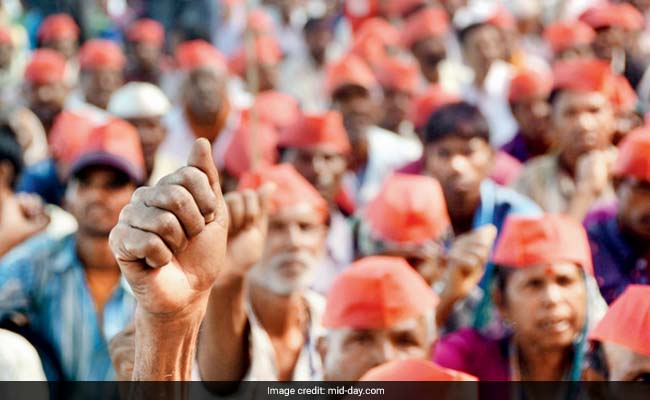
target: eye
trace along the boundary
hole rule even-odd
[[[541,289],[544,285],[544,283],[542,279],[533,279],[529,281],[528,281],[526,285],[526,287],[532,289],[537,290]]]
[[[444,158],[448,158],[451,156],[451,152],[449,149],[445,148],[439,148],[438,150],[437,148],[436,155],[439,157]]]
[[[650,383],[650,373],[646,372],[638,375],[633,379],[633,381],[638,382]]]
[[[568,276],[564,275],[562,276],[558,276],[556,280],[557,284],[561,286],[568,286],[574,283],[575,280]]]
[[[366,331],[357,331],[351,335],[346,342],[350,344],[354,344],[365,345],[372,343],[373,339],[373,337],[370,332]]]
[[[394,341],[396,345],[404,347],[409,346],[418,346],[419,344],[417,340],[411,333],[407,332],[403,332],[398,334],[394,336]]]

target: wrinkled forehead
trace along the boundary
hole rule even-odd
[[[422,317],[411,318],[395,324],[389,327],[381,328],[355,329],[346,327],[329,329],[327,333],[328,338],[333,341],[343,342],[348,338],[362,333],[377,336],[386,336],[394,334],[410,333],[416,335],[426,332],[426,325],[427,321],[426,316],[420,316]]]
[[[594,108],[611,109],[611,103],[604,93],[596,91],[561,90],[554,96],[553,107],[555,113],[560,114],[568,110],[581,110],[585,108]]]
[[[313,205],[307,202],[299,202],[289,206],[285,206],[272,213],[269,217],[269,221],[270,223],[291,225],[295,223],[300,224],[309,224],[318,225],[322,224],[322,218]]]

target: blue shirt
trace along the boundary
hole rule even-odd
[[[649,260],[641,256],[641,252],[633,248],[620,230],[614,214],[607,219],[590,224],[587,231],[590,242],[595,275],[601,294],[608,304],[614,301],[624,290],[630,284],[650,284],[650,269]]]
[[[65,193],[65,185],[58,177],[56,164],[52,158],[48,158],[26,168],[22,173],[17,184],[17,192],[34,193],[42,197],[45,202],[61,206],[63,197]]]
[[[480,191],[481,197],[481,202],[475,214],[473,221],[473,227],[474,229],[487,224],[492,224],[496,226],[498,232],[500,233],[504,222],[507,217],[512,214],[528,216],[538,216],[543,213],[540,207],[530,199],[523,195],[511,189],[503,187],[490,180],[486,180],[481,183]]]
[[[131,322],[135,306],[135,299],[125,288],[126,284],[118,285],[105,305],[100,325],[93,300],[87,286],[84,269],[77,256],[75,236],[70,235],[60,239],[54,239],[46,235],[39,235],[14,249],[0,261],[0,320],[15,312],[24,313],[29,319],[33,329],[51,343],[61,363],[66,380],[88,380],[97,381],[115,379],[115,375],[108,352],[108,341]]]

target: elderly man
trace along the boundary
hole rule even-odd
[[[163,117],[171,110],[171,104],[163,92],[157,87],[150,83],[140,82],[131,82],[118,89],[112,96],[107,108],[110,113],[134,125],[139,133],[146,166],[147,178],[150,183],[155,184],[157,180],[179,168],[180,165],[169,160],[157,151],[167,136],[167,128],[163,123]]]
[[[0,318],[6,318],[15,313],[22,313],[27,316],[35,333],[46,341],[54,350],[54,356],[62,366],[62,376],[48,375],[49,379],[84,380],[101,380],[115,378],[107,346],[108,340],[127,325],[132,318],[135,305],[133,297],[120,283],[121,274],[109,246],[109,233],[116,223],[123,207],[127,204],[137,185],[142,183],[144,178],[144,163],[136,129],[120,119],[111,121],[94,129],[67,172],[68,186],[66,192],[67,207],[77,221],[79,230],[58,240],[46,235],[38,236],[16,248],[1,260],[0,279],[3,283],[0,293]]]
[[[650,240],[650,166],[647,161],[650,150],[650,130],[646,127],[630,132],[619,146],[619,156],[614,166],[614,182],[618,200],[617,211],[587,226],[594,262],[594,269],[602,295],[608,303],[613,302],[625,289],[630,284],[650,284],[650,254],[649,250]]]

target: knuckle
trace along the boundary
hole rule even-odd
[[[169,207],[175,211],[183,210],[188,204],[188,200],[184,191],[181,187],[175,186],[169,186],[166,193],[165,197],[167,201]]]

